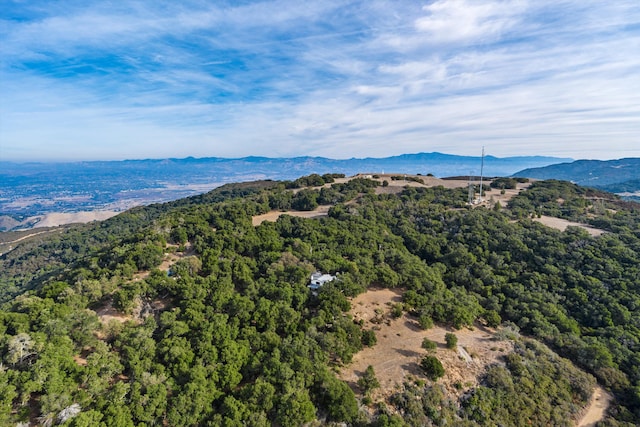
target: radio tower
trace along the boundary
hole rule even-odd
[[[468,205],[472,205],[475,199],[475,192],[474,185],[472,181],[472,175],[473,171],[470,171],[469,175],[468,184]]]
[[[482,201],[483,187],[483,174],[484,156],[485,154],[484,147],[483,145],[482,150],[481,164],[480,177],[480,182],[479,199],[479,203],[483,202]]]

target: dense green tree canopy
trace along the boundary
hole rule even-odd
[[[494,366],[465,400],[454,401],[436,385],[408,384],[389,401],[402,416],[381,407],[370,417],[358,409],[362,402],[334,372],[365,346],[378,345],[369,325],[358,324],[349,316],[350,298],[375,285],[403,289],[403,302],[392,308],[397,316],[406,312],[427,329],[435,322],[457,329],[480,322],[493,327],[508,321],[509,329],[537,339],[591,374],[617,395],[610,425],[633,425],[640,417],[640,216],[637,206],[603,193],[556,181],[537,182],[500,210],[466,207],[466,189],[407,187],[399,193],[376,193],[377,181],[358,178],[345,183],[334,183],[335,176],[312,176],[290,183],[264,182],[223,187],[205,195],[166,204],[134,209],[102,223],[71,228],[44,241],[31,241],[0,257],[0,424],[15,424],[36,417],[54,422],[63,413],[69,425],[300,425],[314,419],[363,425],[560,425],[573,418],[588,399],[593,380],[534,341],[516,341],[516,352],[505,357],[505,366]],[[312,209],[318,203],[333,205],[326,217],[307,219],[284,214],[276,221],[253,226],[251,217],[271,210]],[[592,224],[608,232],[597,238],[574,226],[561,233],[530,220],[531,215],[551,215]],[[313,293],[307,286],[312,271],[334,274],[338,278]],[[372,390],[375,377],[372,370],[360,386]],[[158,269],[166,259],[172,267]]]

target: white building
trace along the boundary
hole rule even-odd
[[[315,272],[311,274],[310,282],[308,286],[311,290],[316,291],[320,288],[326,283],[334,280],[337,277],[329,274],[323,274],[320,272]]]

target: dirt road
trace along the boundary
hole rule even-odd
[[[599,386],[596,386],[589,405],[583,418],[577,423],[577,427],[594,427],[599,421],[603,420],[610,405],[612,399],[611,395]]]

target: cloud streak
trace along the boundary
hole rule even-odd
[[[288,0],[234,3],[198,1],[182,2],[69,2],[56,3],[37,0],[28,2],[10,1],[0,17],[0,54],[5,59],[0,66],[0,158],[4,160],[52,160],[261,155],[272,156],[319,155],[342,158],[391,155],[405,152],[440,151],[475,155],[482,144],[495,156],[534,154],[597,158],[640,156],[637,140],[640,130],[640,26],[640,4],[633,0],[604,3],[593,0],[497,0],[482,2],[467,0],[439,0],[420,4],[413,1],[330,1],[301,3]]]
[[[475,43],[490,39],[497,39],[501,34],[517,25],[526,10],[527,4],[524,0],[512,1],[475,2],[466,0],[453,1],[447,0],[440,0],[422,8],[428,15],[415,20],[416,30],[428,34],[431,43],[450,42],[458,42]]]

